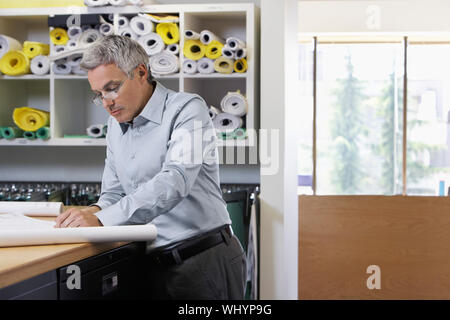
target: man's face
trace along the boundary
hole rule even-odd
[[[128,122],[130,121],[139,114],[141,106],[142,86],[142,82],[136,75],[136,69],[133,79],[128,78],[127,75],[114,64],[109,64],[107,65],[101,65],[93,69],[88,71],[88,80],[94,94],[99,94],[104,97],[102,100],[103,106],[108,112],[112,116],[120,123]],[[114,98],[108,98],[112,96]]]

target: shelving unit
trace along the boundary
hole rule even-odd
[[[133,16],[139,13],[165,13],[179,16],[180,41],[179,66],[183,64],[184,29],[199,31],[207,29],[224,38],[231,36],[240,38],[246,42],[248,55],[248,69],[246,73],[218,74],[187,74],[179,73],[155,78],[168,88],[178,91],[197,93],[201,95],[209,105],[220,107],[220,101],[228,92],[240,90],[246,96],[249,106],[248,114],[244,118],[244,126],[250,134],[259,126],[258,99],[259,67],[258,54],[257,13],[254,4],[207,4],[159,5],[92,8],[88,7],[16,9],[6,9],[0,11],[0,34],[10,35],[22,42],[26,40],[50,43],[47,21],[49,16],[73,14],[114,14],[114,31],[118,31],[118,16],[123,15]],[[0,139],[0,146],[106,146],[106,139],[74,138],[64,138],[64,135],[84,135],[88,126],[99,123],[106,123],[108,116],[106,111],[92,103],[90,87],[85,75],[55,75],[52,71],[46,76],[27,75],[15,77],[0,74],[0,126],[12,126],[12,112],[16,107],[27,106],[49,111],[51,115],[50,129],[52,137],[47,141],[37,140],[30,141],[22,138],[10,140]],[[253,136],[245,140],[218,140],[219,147],[255,147],[257,138]]]

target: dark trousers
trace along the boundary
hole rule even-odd
[[[245,253],[238,239],[234,235],[231,237],[227,236],[229,241],[221,243],[187,259],[178,264],[172,265],[165,265],[147,261],[147,277],[146,288],[147,298],[158,300],[240,300],[244,299],[244,294],[246,278],[246,260]]]

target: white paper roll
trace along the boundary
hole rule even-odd
[[[165,51],[175,55],[179,54],[179,47],[178,43],[173,43],[175,44],[170,44],[166,47]]]
[[[121,28],[128,27],[129,25],[129,20],[128,18],[124,16],[120,16],[118,19],[118,23],[119,29]]]
[[[22,46],[20,42],[15,39],[5,35],[0,35],[0,58],[6,53],[9,51],[16,50],[22,50]]]
[[[40,55],[38,55],[31,60],[30,67],[32,73],[38,75],[44,75],[49,73],[50,67],[50,62],[48,56]]]
[[[108,3],[114,6],[122,6],[126,5],[127,1],[126,3],[126,0],[111,0],[107,1],[110,2]]]
[[[68,28],[67,33],[69,37],[69,39],[73,39],[75,40],[79,38],[83,31],[81,27],[77,26],[72,26]]]
[[[189,74],[193,74],[197,73],[197,62],[193,60],[189,59],[185,59],[183,62],[183,64],[182,69],[183,73]]]
[[[11,201],[0,201],[0,213],[16,213],[25,214],[31,216],[58,216],[62,212],[63,204],[60,202],[33,202]]]
[[[212,105],[209,109],[209,114],[212,120],[213,119],[219,114],[223,112],[219,109],[213,106]]]
[[[69,49],[64,45],[58,45],[54,46],[54,52],[57,53],[61,53],[66,51]]]
[[[80,65],[79,65],[72,67],[72,69],[71,70],[73,74],[80,75],[86,75],[87,73],[87,71],[81,68]]]
[[[76,48],[77,48],[78,44],[78,41],[74,39],[70,39],[66,44],[66,46],[68,50],[72,50]]]
[[[128,3],[132,5],[139,5],[143,4],[143,1],[141,0],[128,0]]]
[[[200,34],[200,40],[203,44],[207,45],[214,40],[215,40],[223,44],[224,42],[224,40],[208,30],[203,30]]]
[[[186,30],[184,35],[185,37],[185,38],[189,39],[196,40],[200,39],[200,34],[192,30]]]
[[[243,48],[247,47],[246,46],[245,42],[235,37],[230,37],[226,39],[226,46],[230,48],[231,50],[235,50]]]
[[[90,137],[97,138],[101,138],[105,136],[104,131],[104,129],[105,125],[101,124],[95,124],[97,125],[92,125],[86,129],[87,133]]]
[[[114,32],[113,25],[109,23],[102,23],[100,26],[99,31],[102,35],[106,36],[108,35],[112,35]]]
[[[150,65],[152,74],[166,75],[176,73],[179,69],[179,61],[178,57],[172,54],[163,51],[161,53],[154,55],[150,58]]]
[[[165,46],[165,45],[162,39],[159,34],[151,32],[152,33],[139,37],[138,41],[144,49],[149,56],[151,56],[159,53],[163,51]]]
[[[154,26],[152,22],[148,19],[139,16],[135,16],[130,20],[130,24],[129,25],[131,28],[137,35],[141,36],[146,35],[154,31]]]
[[[74,54],[68,57],[66,62],[69,66],[73,68],[74,67],[80,65],[83,55],[84,54]]]
[[[157,238],[157,228],[152,224],[146,225],[129,225],[113,226],[91,227],[65,228],[54,228],[50,225],[45,228],[34,229],[4,230],[0,231],[0,247],[35,245],[92,242],[90,243],[103,242],[118,242],[124,241],[128,242],[139,241],[151,241]]]
[[[247,52],[246,48],[241,48],[237,50],[236,51],[236,58],[237,60],[245,58],[247,56]]]
[[[209,74],[214,72],[215,71],[214,66],[214,61],[208,58],[202,58],[197,61],[197,71],[200,73],[205,74]]]
[[[53,72],[54,74],[63,75],[67,75],[71,73],[71,67],[67,64],[66,59],[63,59],[55,61],[52,67]]]
[[[223,47],[222,50],[222,55],[230,59],[235,59],[235,51],[230,49],[231,48],[225,47]]]
[[[223,111],[230,114],[240,117],[244,116],[247,112],[248,108],[248,103],[245,97],[238,91],[236,92],[228,92],[228,94],[222,99],[220,104]]]
[[[83,32],[87,30],[88,30],[93,28],[89,25],[82,25],[81,28]]]
[[[78,45],[81,46],[85,46],[90,45],[97,41],[103,37],[101,33],[97,30],[93,29],[89,29],[85,31],[84,31],[78,39]]]
[[[108,0],[84,0],[85,5],[88,6],[104,6],[108,4]]]
[[[126,36],[134,40],[138,40],[138,35],[128,26],[129,27],[120,28],[119,31],[119,35],[124,36]]]
[[[234,115],[229,114],[225,112],[216,115],[214,119],[213,120],[213,124],[216,131],[220,133],[230,133],[242,126],[243,122],[242,118],[240,118]]]

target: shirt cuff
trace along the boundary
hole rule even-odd
[[[123,212],[118,204],[114,204],[105,209],[101,210],[96,213],[95,214],[104,226],[111,226],[124,224],[128,219],[128,216]]]

